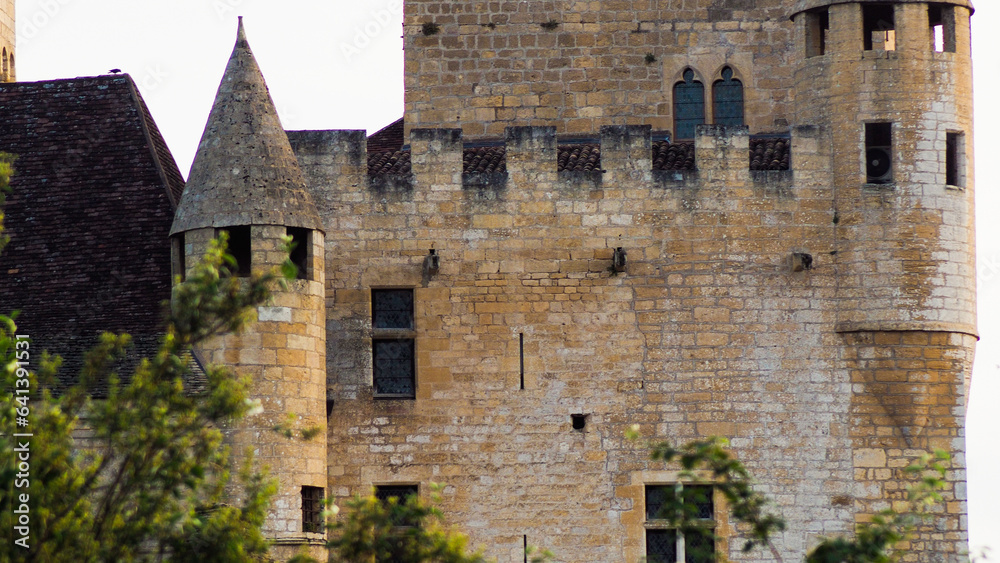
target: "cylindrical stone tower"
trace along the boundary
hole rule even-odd
[[[16,38],[15,15],[15,0],[0,0],[0,82],[13,82],[16,80],[15,65],[15,48]]]
[[[267,467],[280,484],[263,532],[274,544],[273,556],[283,560],[294,554],[301,545],[310,545],[321,558],[324,533],[319,517],[327,481],[326,458],[325,327],[323,230],[302,174],[246,38],[240,22],[237,42],[229,61],[171,228],[178,271],[196,263],[210,240],[224,230],[229,233],[229,249],[237,261],[240,276],[279,266],[286,257],[282,237],[291,236],[295,245],[291,258],[299,267],[299,279],[291,280],[285,290],[275,290],[272,301],[258,308],[258,320],[239,335],[225,335],[198,351],[207,362],[227,365],[237,372],[253,378],[252,397],[261,401],[264,412],[249,417],[226,433],[237,462],[250,449],[259,466]],[[290,422],[295,429],[318,428],[321,432],[311,439],[287,438],[271,429]]]
[[[966,538],[964,417],[976,337],[970,17],[974,8],[967,0],[924,1],[914,0],[800,0],[794,13],[799,57],[795,93],[797,122],[822,125],[832,142],[829,184],[833,187],[837,310],[836,330],[843,346],[844,375],[851,382],[850,427],[857,513],[871,514],[906,496],[901,486],[909,478],[901,471],[918,451],[941,448],[952,454],[943,515],[922,527],[908,557],[918,561],[961,560]]]

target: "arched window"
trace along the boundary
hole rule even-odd
[[[714,123],[720,125],[744,125],[744,106],[743,87],[741,81],[733,77],[733,71],[731,67],[727,66],[722,69],[722,79],[714,82],[713,87],[713,101]]]
[[[2,71],[0,71],[0,81],[7,82],[9,74],[8,61],[8,56],[6,48],[3,48],[2,53]]]
[[[694,138],[696,125],[705,123],[704,85],[699,81],[695,80],[695,75],[693,70],[689,68],[683,72],[683,82],[676,83],[674,87],[674,111],[675,139],[689,139]]]

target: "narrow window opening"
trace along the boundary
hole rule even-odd
[[[572,428],[577,431],[581,431],[585,429],[588,415],[586,414],[571,414]]]
[[[933,49],[937,52],[956,52],[956,44],[955,13],[954,6],[939,4],[930,4],[928,7],[928,14],[929,22],[932,32]]]
[[[375,396],[383,398],[415,398],[415,351],[414,316],[414,293],[412,289],[372,289],[372,318],[373,384]]]
[[[229,236],[227,251],[236,260],[236,267],[233,273],[238,277],[249,277],[251,272],[251,230],[250,226],[235,226],[216,230],[216,237],[223,231],[227,232]]]
[[[829,30],[829,10],[825,8],[806,13],[806,57],[820,56],[826,54],[826,43]]]
[[[948,186],[964,187],[964,171],[965,167],[964,156],[964,134],[956,132],[948,132],[946,142],[946,182]]]
[[[185,244],[184,233],[180,233],[171,237],[171,254],[173,275],[174,279],[179,277],[180,281],[184,281],[186,276],[185,253]]]
[[[331,416],[335,406],[335,400],[331,398],[327,398],[326,403],[326,414],[328,418]]]
[[[866,172],[867,183],[874,184],[887,184],[892,182],[893,178],[892,151],[892,123],[865,123],[865,138]]]
[[[864,50],[878,50],[893,51],[896,47],[896,30],[894,18],[894,6],[887,4],[865,4],[863,8]]]
[[[6,48],[3,48],[2,53],[2,75],[0,75],[0,81],[4,82],[8,81],[9,77],[8,56]]]
[[[741,81],[734,77],[734,72],[731,67],[727,66],[722,69],[721,78],[713,83],[713,97],[714,123],[720,125],[739,126],[744,124],[744,104],[743,87]]]
[[[292,247],[290,255],[290,259],[296,267],[297,270],[296,279],[313,279],[310,256],[311,254],[311,229],[288,227],[285,234],[292,237]]]
[[[314,533],[323,533],[324,522],[322,517],[324,494],[324,489],[320,487],[307,486],[303,486],[301,490],[302,524],[302,528],[303,532]]]
[[[523,390],[525,389],[525,373],[524,350],[524,334],[520,332],[519,337],[520,369],[520,389]]]
[[[689,68],[683,71],[683,81],[676,83],[674,87],[674,109],[675,135],[676,139],[694,139],[697,125],[705,124],[705,112],[704,85],[699,81],[695,80],[695,72]]]
[[[524,534],[523,539],[524,562],[524,563],[528,563],[528,549],[527,536],[525,535]]]

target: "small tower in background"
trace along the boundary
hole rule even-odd
[[[16,38],[15,15],[15,0],[0,0],[0,82],[16,82],[15,63],[15,48]]]
[[[263,404],[263,413],[248,418],[226,432],[237,464],[246,450],[252,450],[257,463],[280,481],[263,533],[274,542],[273,555],[284,561],[306,544],[315,556],[325,559],[323,547],[324,530],[320,518],[327,479],[326,446],[325,342],[323,233],[319,216],[245,35],[241,19],[236,43],[221,83],[172,226],[175,274],[196,263],[213,237],[226,230],[229,235],[229,252],[236,258],[240,277],[279,266],[286,257],[282,237],[291,236],[295,244],[291,259],[299,266],[299,279],[290,281],[285,290],[275,290],[271,303],[258,308],[258,321],[239,335],[228,335],[197,351],[206,362],[227,365],[253,380],[252,396]],[[310,440],[288,439],[271,429],[288,421],[291,414],[295,428],[318,428],[322,431]]]

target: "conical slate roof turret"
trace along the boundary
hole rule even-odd
[[[264,80],[247,41],[241,18],[239,24],[237,41],[228,63],[196,154],[183,195],[177,209],[170,234],[206,227],[222,227],[242,225],[280,225],[322,230],[320,218],[306,186],[305,180],[280,121]]]

